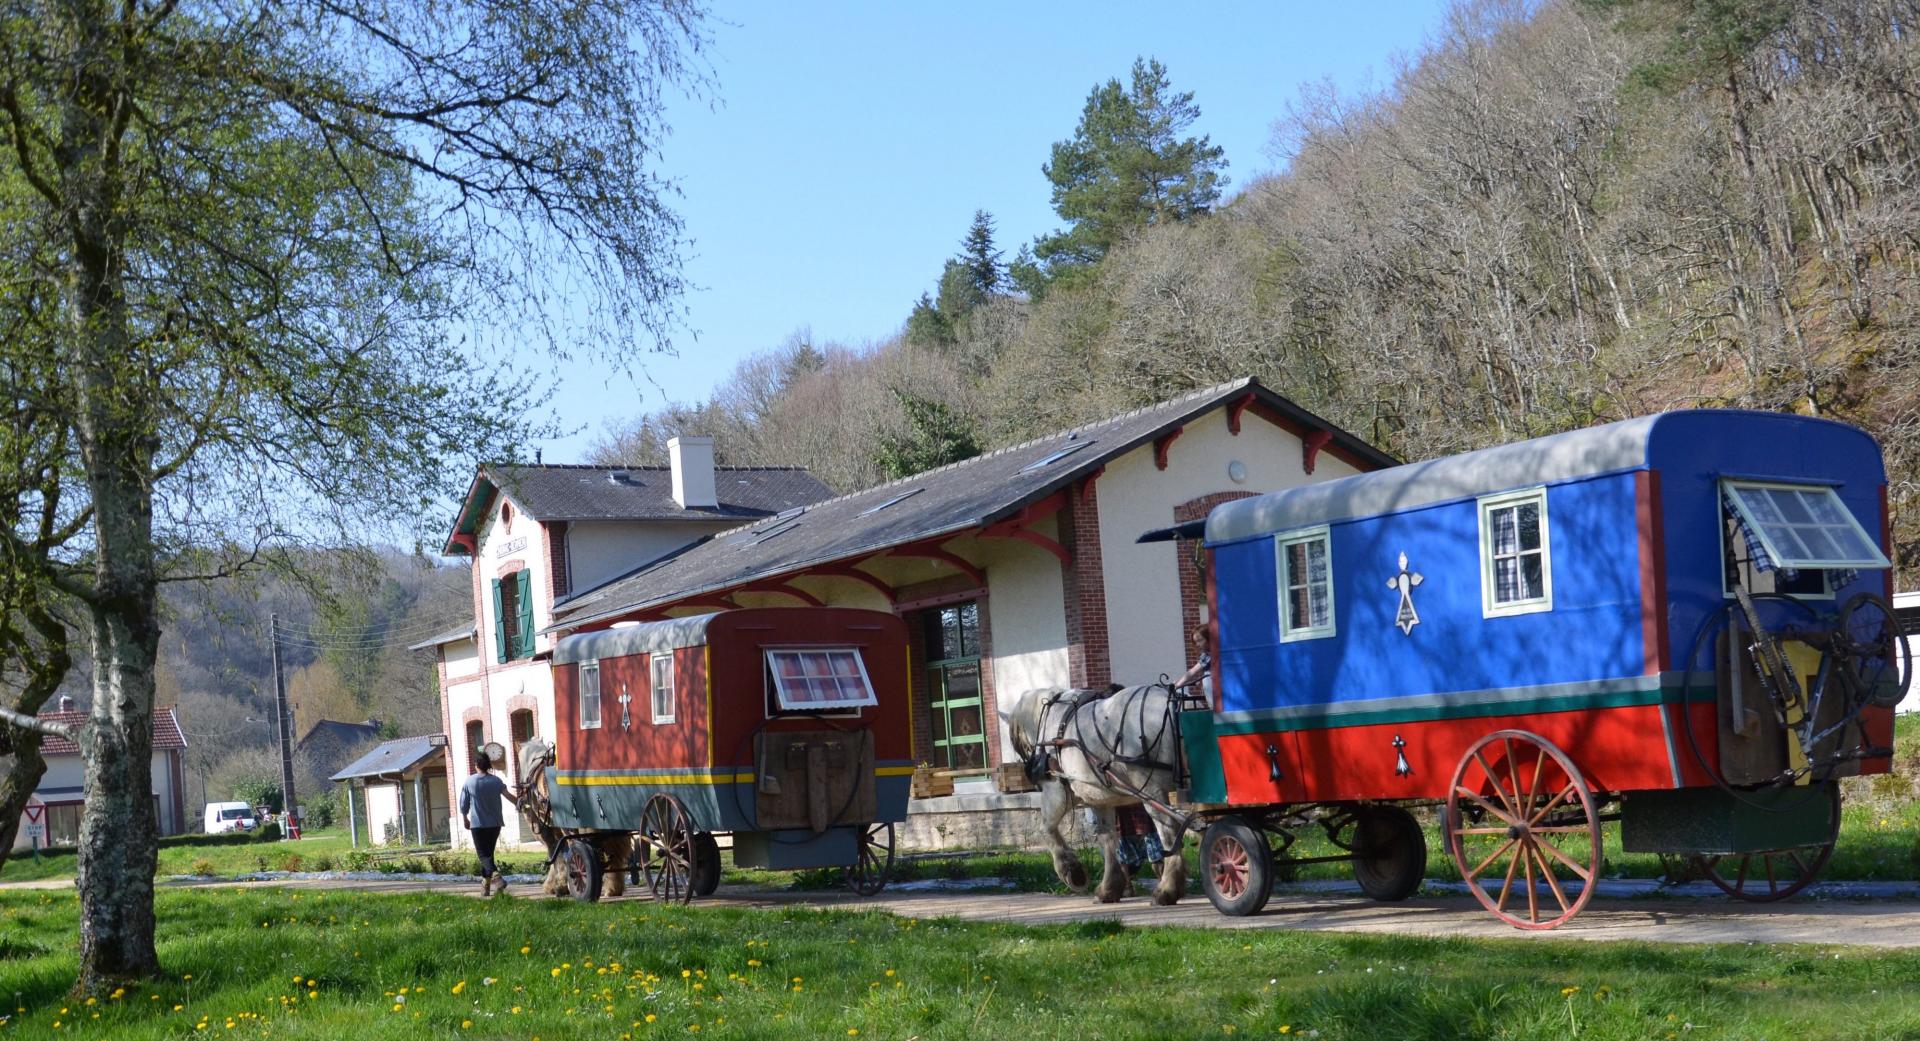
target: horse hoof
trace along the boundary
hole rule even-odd
[[[1165,886],[1160,890],[1156,890],[1152,896],[1152,903],[1157,906],[1170,906],[1176,904],[1179,898],[1177,894],[1167,890]]]

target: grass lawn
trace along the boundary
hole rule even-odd
[[[377,861],[374,852],[363,846],[360,854],[354,854],[350,837],[344,829],[310,830],[298,841],[261,841],[249,834],[185,835],[161,839],[157,873],[161,876],[181,874],[236,875],[269,870],[321,870],[355,868],[378,868],[414,870],[446,869],[451,873],[469,873],[474,869],[471,853],[448,854],[444,851],[407,855],[398,850],[381,850]],[[15,853],[0,871],[0,882],[16,882],[75,875],[75,855],[71,847],[43,852],[37,863],[30,854]],[[512,871],[538,871],[544,858],[537,854],[507,854],[500,859]]]
[[[9,995],[0,1037],[93,1037],[129,1041],[182,1037],[607,1039],[675,1037],[770,1038],[1186,1038],[1307,1036],[1328,1039],[1826,1039],[1920,1037],[1920,955],[1834,948],[1442,940],[1268,931],[1125,929],[1108,923],[1038,928],[895,918],[881,913],[712,909],[521,900],[245,890],[162,893],[158,905],[166,979],[87,1004],[65,996],[74,973],[75,897],[63,892],[0,892],[0,995]]]

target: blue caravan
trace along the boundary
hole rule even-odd
[[[1370,893],[1402,897],[1424,867],[1424,841],[1405,806],[1439,803],[1449,851],[1479,901],[1524,929],[1561,925],[1585,904],[1601,866],[1600,822],[1620,818],[1626,849],[1683,853],[1737,898],[1778,899],[1804,886],[1824,863],[1838,826],[1838,777],[1890,768],[1892,711],[1910,672],[1891,608],[1886,478],[1879,447],[1864,431],[1836,422],[1785,414],[1705,410],[1661,414],[1249,498],[1217,507],[1203,524],[1211,601],[1213,703],[1182,713],[1188,801],[1212,819],[1202,846],[1208,894],[1228,914],[1256,911],[1294,828],[1313,820],[1349,849]]]

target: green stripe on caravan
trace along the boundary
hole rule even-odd
[[[1680,673],[1510,688],[1500,688],[1331,703],[1253,711],[1216,713],[1213,731],[1219,735],[1251,734],[1496,716],[1685,703],[1712,700],[1715,691],[1712,672],[1695,671],[1689,693],[1682,694]]]

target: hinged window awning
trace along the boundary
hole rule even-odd
[[[1760,544],[1773,567],[1792,570],[1885,569],[1892,564],[1833,489],[1828,487],[1740,481],[1727,481],[1724,486],[1726,498],[1747,533]]]

